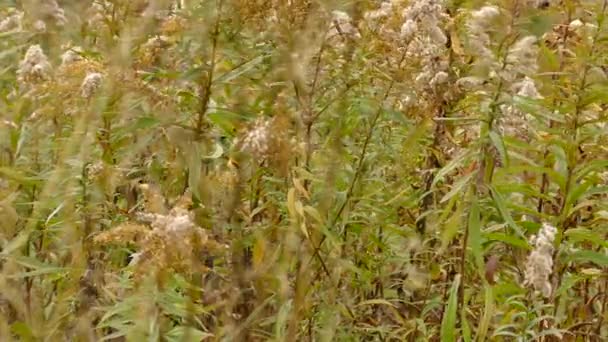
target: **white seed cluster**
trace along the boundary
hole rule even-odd
[[[62,27],[67,23],[67,19],[66,19],[64,10],[60,7],[56,0],[43,0],[39,5],[39,9],[44,18],[48,18],[52,19],[57,26]]]
[[[61,67],[66,66],[72,63],[82,60],[83,58],[80,53],[82,52],[82,48],[81,48],[77,46],[69,49],[64,52],[61,56]]]
[[[553,243],[557,229],[549,224],[544,223],[537,236],[532,236],[530,242],[534,247],[533,251],[529,254],[525,267],[525,275],[524,286],[532,286],[535,290],[540,292],[545,297],[550,297],[552,290],[552,285],[549,278],[553,270],[553,254],[554,250]]]
[[[272,121],[264,118],[258,118],[254,124],[252,129],[247,132],[240,143],[240,147],[241,151],[249,153],[256,158],[260,159],[270,154],[272,133],[271,127]]]
[[[424,34],[429,37],[430,42],[441,45],[447,43],[447,38],[440,26],[440,22],[444,16],[444,9],[441,0],[422,0],[413,2],[411,5],[404,9],[403,14],[405,21],[402,26],[401,31],[402,37],[408,40],[412,38],[413,34],[420,30],[422,34]]]
[[[95,73],[89,73],[84,79],[80,88],[82,97],[87,99],[91,98],[101,85],[103,78],[102,74],[94,72]]]
[[[200,228],[195,224],[193,214],[183,207],[174,207],[167,215],[148,213],[139,213],[137,219],[142,222],[149,223],[152,229],[143,242],[144,249],[146,249],[145,245],[154,244],[153,240],[161,240],[165,247],[173,249],[173,253],[177,256],[185,258],[191,258],[194,251],[193,238],[197,239],[199,243],[205,243],[208,239],[207,235],[204,230]],[[147,252],[140,252],[134,254],[130,265],[136,265],[141,262],[146,262],[142,258],[150,253],[149,249]]]
[[[394,10],[393,2],[391,1],[384,1],[386,2],[382,2],[380,8],[365,13],[364,17],[367,19],[378,19],[390,16]]]
[[[22,26],[23,14],[24,16],[23,12],[18,11],[14,11],[16,12],[10,14],[5,18],[0,21],[0,32],[4,32],[14,30],[21,30]]]
[[[500,15],[500,10],[495,6],[485,6],[480,9],[472,12],[471,16],[466,25],[470,37],[471,51],[474,54],[485,62],[491,62],[492,60],[493,54],[490,48],[491,40],[488,32],[493,21],[496,17]]]
[[[447,74],[448,64],[444,58],[446,50],[447,37],[443,28],[446,15],[444,7],[441,0],[422,0],[413,2],[407,7],[403,11],[404,22],[401,27],[400,36],[408,46],[408,56],[420,59],[422,71],[416,76],[415,82],[420,86],[434,88],[444,83],[449,79]]]
[[[530,121],[534,119],[533,116],[520,110],[512,105],[502,105],[501,108],[502,112],[502,116],[498,121],[497,126],[500,132],[504,135],[511,136],[515,136],[521,139],[527,140]],[[526,76],[523,80],[514,84],[512,88],[516,95],[522,97],[534,100],[538,100],[543,98],[536,88],[534,80]]]
[[[90,30],[96,32],[100,32],[107,28],[106,25],[107,20],[111,17],[111,13],[115,11],[114,5],[112,2],[105,0],[95,0],[87,11],[88,16],[87,24]]]
[[[31,83],[43,80],[49,79],[51,74],[51,65],[49,62],[47,57],[40,46],[36,44],[29,47],[23,59],[20,63],[17,72],[17,77],[20,83]]]
[[[360,38],[360,34],[358,29],[353,23],[353,21],[349,14],[345,12],[336,10],[337,11],[332,11],[332,21],[327,37],[329,38],[342,36],[343,37],[356,38]]]
[[[137,219],[143,222],[150,223],[153,230],[166,232],[178,237],[190,232],[197,227],[193,220],[192,214],[183,208],[173,208],[168,215],[145,213],[140,213]]]
[[[535,36],[527,36],[517,41],[513,46],[512,46],[507,55],[507,66],[505,69],[505,75],[502,76],[506,78],[506,76],[519,74],[530,75],[537,71],[537,51],[536,42],[537,40]]]

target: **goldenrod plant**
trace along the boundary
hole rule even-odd
[[[0,0],[0,341],[603,341],[608,339],[608,0]]]

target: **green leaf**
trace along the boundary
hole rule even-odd
[[[484,287],[484,308],[483,315],[479,324],[475,340],[479,342],[486,341],[487,334],[491,321],[494,316],[495,305],[494,300],[493,291],[492,287],[487,284]]]
[[[483,234],[485,238],[490,241],[499,241],[510,245],[516,247],[528,250],[532,250],[526,239],[523,239],[509,234],[498,232],[494,232],[492,233]]]
[[[200,145],[194,144],[191,149],[187,152],[188,170],[188,183],[193,195],[199,199],[201,198],[200,187],[202,162],[200,150]]]
[[[462,153],[458,156],[453,159],[446,165],[438,171],[432,182],[431,187],[433,187],[448,174],[459,166],[467,160],[472,154],[472,150],[467,150],[466,152]]]
[[[468,320],[467,321],[466,314],[466,310],[463,308],[461,311],[462,332],[462,334],[463,342],[470,342],[472,341],[472,337],[471,331]]]
[[[23,174],[23,172],[7,167],[0,167],[0,176],[2,176],[12,180],[23,185],[34,186],[39,184],[40,180],[36,178],[27,176]]]
[[[608,160],[603,160],[594,160],[588,163],[583,164],[579,167],[575,168],[574,173],[575,179],[580,180],[587,176],[590,173],[596,171],[605,171],[606,168],[608,168]]]
[[[584,241],[599,245],[604,247],[608,247],[608,241],[605,240],[602,235],[596,232],[589,229],[583,228],[572,228],[565,231],[564,235],[569,241],[574,242],[579,242]]]
[[[165,334],[165,337],[168,342],[193,342],[202,341],[215,335],[207,333],[191,327],[178,326],[174,328]]]
[[[506,166],[510,165],[509,164],[509,160],[507,151],[503,140],[502,137],[492,130],[489,134],[490,139],[497,150],[501,158],[502,164]]]
[[[476,196],[472,200],[469,216],[468,228],[469,230],[468,235],[469,239],[468,244],[470,246],[473,256],[474,264],[479,273],[480,279],[485,279],[483,272],[484,267],[482,246],[481,239],[481,231],[480,212]]]
[[[455,195],[459,194],[463,189],[467,185],[468,185],[470,181],[473,177],[477,175],[477,172],[472,172],[467,175],[461,178],[455,183],[454,184],[451,189],[440,201],[440,203],[444,203],[450,199]]]
[[[599,266],[603,267],[608,266],[608,255],[598,252],[587,250],[582,250],[570,254],[566,256],[567,262],[573,262],[578,263],[591,262]]]
[[[522,231],[520,227],[516,224],[511,215],[503,199],[501,194],[497,191],[498,190],[491,185],[489,187],[491,191],[494,201],[501,215],[505,221],[520,237],[525,238],[525,234]]]
[[[161,123],[160,122],[159,120],[155,118],[150,116],[145,116],[147,117],[139,117],[133,126],[133,129],[148,129],[156,126]]]
[[[450,290],[450,293],[441,325],[441,342],[456,342],[456,334],[455,334],[457,318],[458,296],[458,292],[460,285],[461,275],[457,274],[455,277]]]
[[[19,321],[14,323],[11,326],[11,332],[15,335],[19,337],[19,341],[29,342],[30,341],[36,341],[36,339],[30,327],[30,326],[23,322]]]
[[[246,73],[254,68],[258,65],[262,63],[269,55],[264,54],[257,57],[249,61],[238,66],[232,70],[227,72],[219,77],[213,81],[214,84],[221,83],[226,83],[231,81]]]

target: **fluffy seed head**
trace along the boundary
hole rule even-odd
[[[549,224],[544,223],[537,236],[532,236],[530,242],[534,247],[533,251],[529,254],[525,267],[525,276],[524,285],[533,287],[537,291],[539,291],[545,297],[550,297],[552,290],[552,286],[549,278],[553,270],[553,254],[554,250],[553,243],[557,229]]]
[[[98,88],[100,87],[103,77],[100,73],[89,73],[84,79],[81,86],[81,93],[82,97],[87,99],[91,98]]]
[[[7,17],[0,21],[0,32],[4,32],[12,30],[20,30],[22,26],[23,12],[18,11],[11,14]]]
[[[17,73],[18,79],[21,83],[30,83],[49,79],[51,72],[51,66],[46,55],[44,53],[40,46],[36,44],[29,47],[23,59],[20,63]]]

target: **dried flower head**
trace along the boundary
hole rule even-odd
[[[80,61],[84,58],[81,56],[82,50],[83,49],[77,46],[67,49],[61,56],[61,66],[63,67],[68,65],[74,62]]]
[[[38,20],[34,22],[33,27],[34,31],[38,32],[39,33],[44,33],[47,31],[47,27],[46,23],[42,20]]]
[[[492,59],[493,54],[490,48],[491,42],[490,37],[488,33],[493,20],[501,13],[497,6],[485,6],[480,9],[472,12],[471,16],[466,25],[470,38],[470,49],[473,54],[479,57],[483,62],[487,62]]]
[[[21,30],[24,13],[19,11],[13,11],[15,12],[9,14],[7,17],[0,21],[0,32],[4,32],[12,30]]]
[[[508,52],[507,61],[510,65],[508,72],[512,75],[513,71],[525,75],[531,75],[537,71],[537,51],[536,42],[537,40],[535,36],[526,36],[515,43]]]
[[[51,66],[46,55],[44,53],[40,46],[36,44],[29,47],[23,59],[20,63],[17,75],[19,82],[24,83],[30,83],[49,79],[51,72]]]
[[[102,74],[94,72],[95,73],[89,73],[84,79],[81,86],[81,96],[87,99],[91,98],[101,85],[103,78]]]
[[[258,118],[254,123],[251,129],[247,131],[240,142],[236,143],[240,145],[240,150],[249,153],[257,159],[261,159],[269,155],[271,150],[271,142],[273,133],[271,128],[272,124],[272,120],[262,118]]]
[[[545,297],[550,297],[552,290],[552,286],[549,278],[553,270],[553,254],[554,250],[553,243],[557,229],[549,224],[544,223],[537,236],[532,236],[530,242],[534,247],[533,251],[529,254],[525,267],[525,275],[524,286],[532,286],[535,290],[540,292]]]
[[[171,39],[167,36],[161,35],[157,35],[148,39],[145,43],[140,46],[138,59],[139,63],[143,66],[149,66],[158,63],[162,53],[168,49],[171,45]]]
[[[219,245],[208,238],[206,231],[195,224],[193,215],[186,207],[190,201],[180,198],[177,205],[166,214],[162,214],[145,212],[138,215],[137,220],[144,224],[126,223],[96,236],[94,241],[99,244],[120,244],[131,243],[137,245],[137,250],[130,264],[135,267],[138,275],[143,275],[150,272],[154,273],[168,268],[180,272],[190,273],[205,270],[201,256],[207,251],[217,250]]]
[[[391,1],[385,1],[381,3],[380,8],[365,13],[364,17],[367,19],[378,19],[390,16],[394,10],[393,2]]]
[[[59,5],[56,0],[43,0],[39,1],[35,8],[35,11],[38,15],[39,20],[45,21],[45,24],[51,23],[58,27],[63,27],[67,22],[65,12]]]
[[[523,112],[513,105],[501,105],[502,116],[497,123],[498,130],[504,135],[517,137],[523,140],[527,140],[530,127],[530,120],[533,120],[533,117],[527,113]],[[537,100],[542,99],[543,98],[536,88],[534,80],[526,76],[523,80],[514,84],[512,88],[516,92],[516,96]]]
[[[350,38],[360,38],[360,34],[358,29],[354,24],[352,19],[348,13],[341,11],[332,11],[332,22],[330,26],[330,29],[327,35],[328,38],[331,38],[340,36]]]

